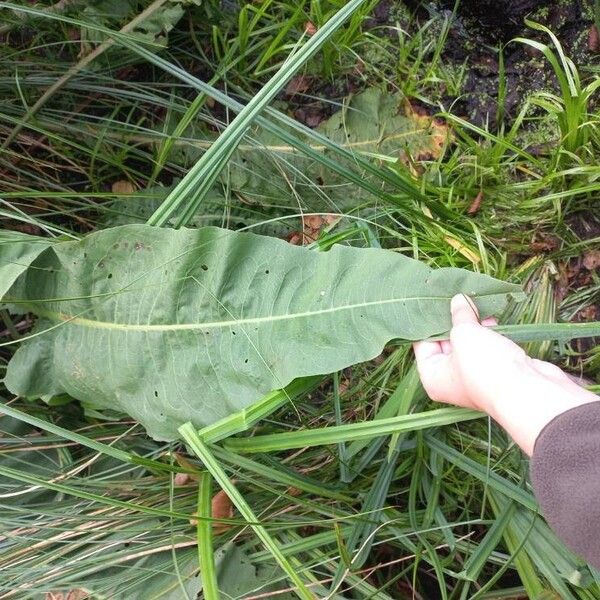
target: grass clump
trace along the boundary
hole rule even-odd
[[[77,1],[51,3],[0,2],[2,44],[0,66],[0,214],[4,229],[49,238],[78,239],[95,230],[148,219],[155,225],[251,229],[324,250],[336,243],[394,250],[438,267],[456,266],[526,285],[528,301],[511,307],[505,318],[514,325],[597,321],[599,284],[595,254],[600,232],[594,204],[598,189],[595,90],[599,81],[592,71],[577,68],[552,32],[532,24],[527,37],[512,43],[532,46],[544,56],[559,87],[524,95],[516,115],[495,111],[494,121],[475,123],[454,109],[448,98],[462,96],[468,64],[444,53],[456,14],[437,10],[425,16],[404,7],[389,23],[377,22],[377,2],[151,2],[100,3],[95,9]],[[255,412],[198,433],[184,429],[184,442],[153,442],[137,423],[63,397],[16,399],[3,389],[0,446],[0,598],[78,597],[103,598],[401,598],[600,597],[600,575],[567,550],[539,516],[522,453],[491,422],[452,412],[437,414],[418,383],[409,346],[394,342],[375,360],[326,376],[299,380],[257,403]],[[352,114],[365,112],[360,93],[374,89],[393,102],[394,111],[440,142],[424,150],[412,141],[379,140],[360,152],[353,147]],[[549,341],[546,337],[527,338],[529,353],[562,364],[598,388],[599,354],[594,337],[572,343]],[[0,375],[34,323],[31,315],[7,305],[3,310]],[[218,513],[214,501],[221,487],[233,503]],[[385,427],[394,422],[408,423],[403,430]],[[339,123],[339,138],[326,128]],[[372,118],[386,114],[378,104]],[[498,107],[507,91],[500,85]]]

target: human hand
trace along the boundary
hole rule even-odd
[[[453,325],[449,340],[440,342],[419,342],[414,345],[418,371],[425,390],[433,400],[476,409],[486,412],[502,425],[527,454],[531,455],[537,437],[545,425],[555,417],[569,409],[600,398],[577,385],[560,369],[550,363],[531,358],[516,344],[485,326],[496,324],[494,319],[485,319],[481,324],[474,304],[464,294],[452,298],[451,308]]]

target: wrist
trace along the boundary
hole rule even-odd
[[[486,412],[506,430],[517,444],[531,457],[537,438],[546,425],[561,414],[573,408],[596,401],[600,400],[598,396],[574,384],[568,386],[539,377],[534,377],[526,384],[521,383],[507,393],[494,397],[486,408]]]

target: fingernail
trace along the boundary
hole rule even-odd
[[[461,294],[461,295],[469,305],[473,311],[478,317],[479,315],[478,310],[475,304],[472,299],[468,296],[464,294]]]
[[[468,300],[467,302],[466,297],[464,294],[456,294],[451,300],[451,311],[454,312],[463,308],[466,302],[468,305]]]
[[[471,299],[466,295],[461,293],[454,296],[451,301],[451,312],[453,313],[467,307],[478,317],[479,316],[477,308]]]

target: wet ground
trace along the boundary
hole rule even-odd
[[[540,89],[556,90],[556,79],[550,66],[540,52],[524,44],[512,40],[516,37],[525,37],[549,44],[550,40],[546,34],[532,29],[525,24],[525,18],[544,25],[555,33],[567,54],[577,66],[583,79],[600,64],[600,41],[595,24],[594,0],[461,0],[455,8],[455,0],[381,0],[364,26],[374,35],[388,38],[396,44],[398,25],[411,37],[430,19],[437,20],[437,32],[446,19],[450,25],[441,58],[444,64],[465,72],[459,93],[447,93],[432,99],[434,112],[439,109],[438,104],[473,123],[489,126],[492,131],[496,129],[498,115],[508,123],[514,118],[527,95]],[[298,120],[313,128],[335,110],[335,103],[348,95],[363,88],[365,84],[360,73],[337,74],[335,83],[318,76],[301,83],[306,85],[295,94],[284,94],[284,99]],[[505,88],[500,114],[498,110],[499,87],[503,69]]]
[[[593,0],[461,0],[454,12],[454,0],[438,0],[427,2],[409,0],[405,3],[412,10],[419,23],[433,17],[447,18],[451,25],[442,58],[457,65],[467,64],[463,93],[454,105],[454,112],[461,112],[469,121],[481,124],[488,122],[493,130],[495,126],[501,67],[500,50],[503,54],[506,89],[504,103],[504,111],[508,119],[515,116],[524,98],[533,91],[555,87],[555,80],[551,68],[540,52],[512,39],[521,35],[548,44],[549,37],[526,26],[525,18],[547,26],[554,32],[583,75],[598,62],[598,41]],[[379,24],[389,22],[397,12],[398,0],[382,0],[375,11],[374,20]],[[455,102],[457,98],[448,97],[446,103]]]

